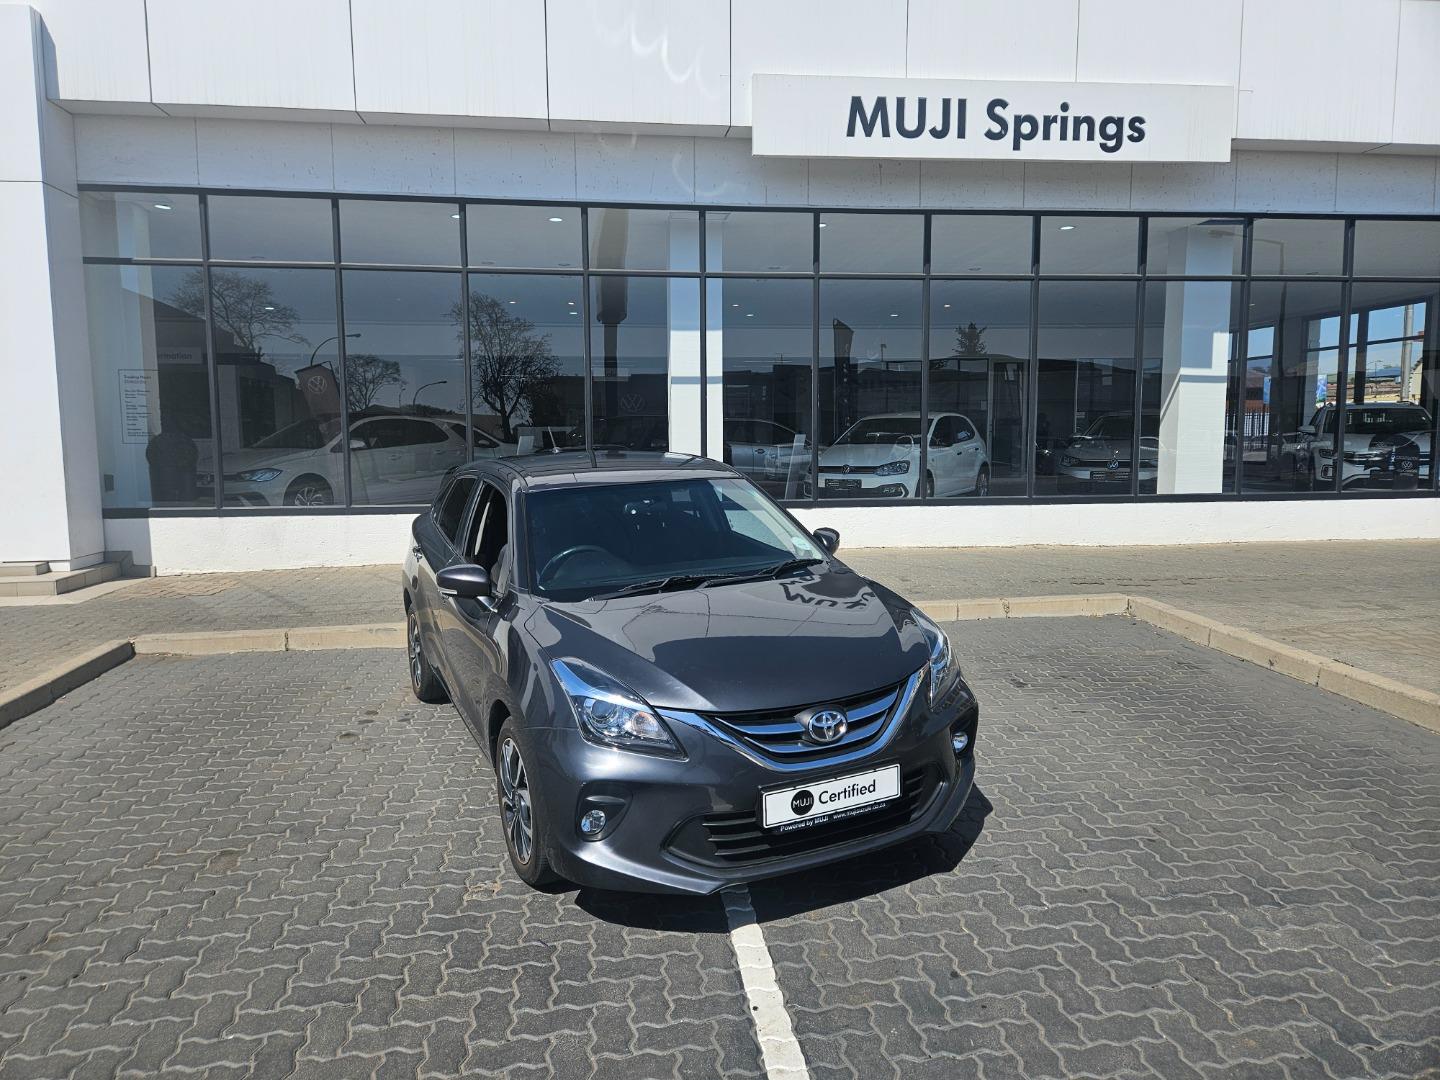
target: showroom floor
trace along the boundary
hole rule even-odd
[[[8,1077],[128,1075],[397,1076],[472,1074],[653,1077],[762,1075],[763,1063],[722,902],[524,889],[505,862],[489,771],[453,710],[412,701],[398,650],[137,658],[0,733],[0,1072]],[[1413,1076],[1440,1067],[1440,740],[1430,733],[1123,618],[978,621],[949,627],[982,704],[978,792],[950,834],[813,874],[755,884],[750,891],[797,1044],[813,1077],[1330,1076]]]

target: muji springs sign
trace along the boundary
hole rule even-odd
[[[756,74],[752,86],[753,154],[771,156],[1081,161],[1228,162],[1236,112],[1233,87],[1198,85],[977,81]]]

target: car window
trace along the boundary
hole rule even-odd
[[[487,482],[483,486],[480,505],[472,519],[470,543],[466,545],[470,561],[486,570],[494,580],[496,567],[503,549],[508,546],[508,506],[506,497],[494,486]]]
[[[951,416],[942,416],[935,423],[931,438],[931,447],[950,447],[956,440],[956,431],[955,418]]]
[[[973,427],[966,419],[957,417],[955,420],[955,435],[956,441],[967,441],[975,437],[976,433]]]
[[[464,513],[477,482],[476,478],[465,476],[456,478],[443,493],[437,501],[434,513],[435,523],[442,533],[453,542],[457,541],[460,527],[464,517]]]

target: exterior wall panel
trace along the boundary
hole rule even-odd
[[[97,110],[117,107],[159,113],[150,104],[150,85],[145,0],[26,0],[42,17],[45,29],[44,46],[48,95],[53,99]]]
[[[1070,81],[1076,78],[1076,38],[1081,6],[1079,0],[975,0],[962,4],[938,0],[911,0],[908,11],[906,76],[917,77]]]

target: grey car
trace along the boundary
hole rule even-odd
[[[678,455],[614,451],[567,453],[479,462],[453,472],[430,510],[416,518],[403,573],[411,681],[422,701],[451,700],[496,771],[497,796],[511,861],[522,879],[535,886],[557,877],[591,887],[704,894],[737,882],[806,869],[951,827],[972,789],[978,708],[944,632],[909,602],[836,560],[838,534],[824,528],[811,533],[738,472],[715,461]]]

